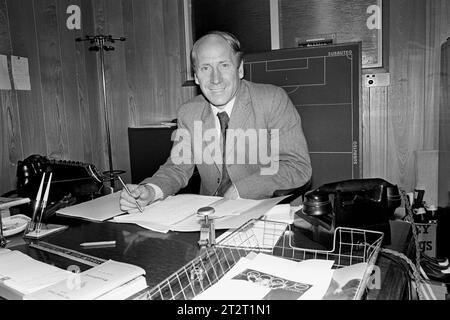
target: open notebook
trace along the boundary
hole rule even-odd
[[[145,270],[140,267],[130,264],[109,260],[101,264],[85,271],[74,276],[67,280],[64,280],[30,294],[24,296],[24,300],[82,300],[109,299],[118,298],[120,291],[133,294],[145,288]],[[130,291],[137,290],[134,292]]]
[[[176,231],[184,232],[199,231],[201,223],[201,218],[197,217],[196,213],[199,208],[207,206],[211,206],[216,210],[213,216],[216,220],[215,225],[217,229],[226,229],[239,227],[248,220],[260,217],[287,196],[260,200],[246,199],[226,200],[221,197],[190,194],[181,194],[167,197],[163,200],[157,201],[145,207],[142,213],[138,211],[127,213],[120,210],[119,202],[120,191],[112,194],[76,205],[58,210],[56,214],[95,221],[104,221],[113,218],[112,222],[125,223],[133,223],[150,230],[161,232]]]
[[[146,288],[147,284],[145,276],[145,270],[135,265],[110,260],[80,273],[75,273],[38,261],[19,251],[6,249],[0,249],[0,297],[9,300],[54,300],[58,299],[77,300],[123,300]]]

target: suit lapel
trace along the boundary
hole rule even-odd
[[[240,89],[239,89],[231,115],[229,124],[228,129],[244,129],[251,110],[248,106],[250,103],[250,98],[249,94],[248,89],[244,81],[241,81]]]

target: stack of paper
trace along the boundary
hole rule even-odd
[[[192,194],[182,194],[174,196],[170,196],[163,200],[155,202],[145,207],[143,214],[139,212],[115,217],[113,222],[133,223],[148,229],[161,232],[166,232],[170,230],[170,227],[190,216],[194,216],[199,208],[212,205],[214,203],[222,199],[221,197],[194,195]]]
[[[83,300],[106,299],[124,299],[145,288],[146,287],[145,276],[145,270],[137,266],[125,263],[110,260],[76,275],[78,277],[72,277],[70,281],[65,280],[25,296],[24,300]]]
[[[330,284],[332,278],[333,272],[332,268],[334,261],[312,259],[299,262],[261,253],[251,256],[243,257],[215,284],[194,298],[197,300],[311,300],[322,299],[326,292]]]
[[[17,300],[22,299],[24,295],[30,294],[58,282],[67,280],[73,273],[39,261],[35,260],[19,251],[11,251],[7,249],[0,250],[0,296],[6,299]]]
[[[76,205],[58,210],[57,213],[61,215],[80,218],[95,221],[104,221],[114,217],[112,221],[122,223],[133,223],[147,229],[159,232],[177,231],[184,232],[198,231],[200,229],[202,218],[197,216],[197,212],[199,208],[207,206],[213,207],[216,210],[212,217],[215,219],[215,225],[216,229],[222,229],[237,228],[249,220],[259,218],[287,196],[260,200],[244,199],[226,200],[222,197],[198,195],[194,194],[181,194],[167,197],[163,200],[157,201],[145,207],[142,213],[136,209],[134,212],[127,213],[120,210],[119,200],[120,198],[120,191],[112,194]]]
[[[182,194],[169,197],[162,201],[158,201],[146,207],[143,213],[138,212],[115,217],[113,221],[125,223],[133,223],[148,229],[160,232],[166,232],[170,230],[182,232],[199,231],[203,218],[196,215],[199,208],[207,206],[213,207],[215,211],[211,218],[215,219],[215,229],[223,229],[236,228],[242,225],[249,220],[258,218],[263,215],[285,197],[272,198],[261,200],[244,199],[226,200],[221,197],[197,195],[191,194]]]

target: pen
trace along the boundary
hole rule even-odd
[[[52,172],[50,172],[49,180],[47,182],[47,186],[44,195],[41,205],[41,210],[37,226],[37,232],[39,232],[41,228],[41,222],[46,208],[49,195],[49,191],[52,178]]]
[[[39,189],[34,202],[34,206],[32,215],[31,219],[26,228],[25,233],[25,234],[29,232],[30,231],[34,231],[37,224],[36,217],[37,217],[37,213],[41,203],[41,196],[46,173],[44,172],[41,180]]]
[[[120,176],[117,176],[118,179],[123,186],[126,191],[129,195],[133,197],[130,191],[126,185],[123,181]],[[137,207],[142,214],[143,210],[141,206],[138,202],[136,198],[135,200],[135,204],[136,202]]]
[[[116,245],[116,241],[114,240],[110,241],[105,241],[93,242],[89,242],[81,243],[80,246],[85,247],[103,246],[114,246]]]

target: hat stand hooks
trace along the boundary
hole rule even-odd
[[[110,183],[111,190],[113,193],[115,186],[115,177],[120,174],[126,172],[122,170],[114,170],[112,155],[111,141],[109,123],[109,114],[107,105],[106,84],[105,76],[104,57],[104,51],[111,51],[115,49],[111,44],[117,41],[124,41],[127,39],[124,37],[115,38],[110,35],[101,35],[91,36],[87,35],[83,38],[76,38],[75,41],[79,42],[84,41],[88,41],[93,45],[88,49],[91,51],[99,52],[100,54],[101,82],[103,97],[104,117],[106,134],[109,165],[109,170],[103,172],[104,178],[109,179]]]

